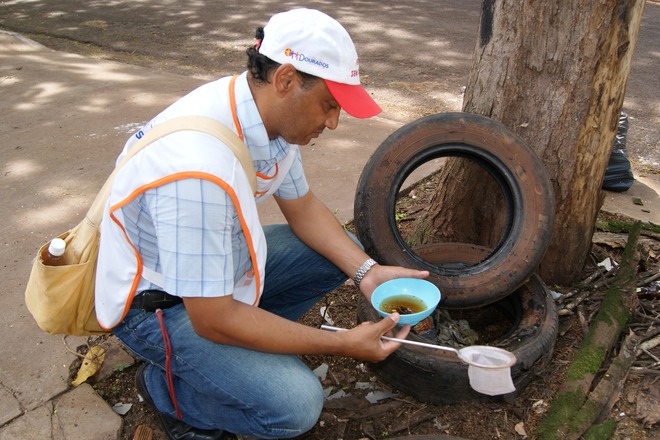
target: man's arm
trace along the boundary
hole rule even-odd
[[[274,197],[296,236],[311,248],[331,261],[348,276],[352,278],[363,263],[370,258],[346,233],[341,225],[329,209],[310,191],[299,199],[287,200],[278,197]],[[360,289],[366,297],[370,298],[372,292],[380,284],[390,279],[406,277],[423,278],[428,277],[428,272],[415,270],[396,266],[387,266],[377,265],[370,269],[360,283]]]
[[[196,333],[203,337],[222,344],[233,345],[264,352],[292,354],[320,354],[345,356],[372,362],[381,361],[398,348],[401,344],[391,341],[383,341],[380,337],[393,329],[398,321],[398,315],[386,318],[377,323],[367,323],[348,331],[334,333],[306,326],[280,317],[267,311],[234,300],[232,295],[212,298],[184,297],[184,304]],[[405,338],[409,331],[409,326],[404,326],[395,336]]]

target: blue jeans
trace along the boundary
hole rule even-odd
[[[266,353],[216,343],[198,336],[193,329],[183,303],[164,310],[162,314],[172,348],[171,367],[176,398],[184,422],[201,429],[222,429],[229,432],[261,438],[285,438],[298,436],[315,426],[323,405],[323,395],[320,383],[312,372],[297,356]],[[347,276],[330,262],[298,240],[287,225],[264,226],[268,249],[263,295],[259,307],[291,320],[297,320],[322,297],[346,281]],[[165,351],[161,330],[156,314],[135,309],[112,331],[137,357],[149,363],[145,375],[148,390],[160,412],[176,417],[167,386],[165,371]]]

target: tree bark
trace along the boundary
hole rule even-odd
[[[626,87],[644,4],[644,0],[581,0],[550,2],[539,0],[484,0],[478,39],[473,58],[473,63],[464,97],[463,111],[480,114],[501,122],[528,143],[544,163],[553,185],[556,210],[553,237],[539,269],[540,274],[546,282],[566,285],[575,281],[587,258],[600,202],[601,185],[612,147]],[[454,241],[467,241],[483,245],[496,243],[502,215],[495,194],[500,193],[494,183],[485,183],[481,172],[456,159],[444,167],[441,179],[442,190],[431,203],[423,230],[430,231],[420,242],[432,242],[439,236],[452,236]]]

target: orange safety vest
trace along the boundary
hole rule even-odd
[[[144,267],[136,246],[131,241],[125,229],[122,208],[150,189],[178,180],[192,178],[208,180],[223,188],[230,196],[238,214],[238,218],[248,246],[252,266],[234,285],[233,298],[247,304],[257,305],[263,291],[264,273],[266,258],[266,242],[257,211],[257,204],[275,191],[289,171],[297,152],[297,146],[292,144],[287,156],[278,164],[276,175],[264,176],[257,173],[257,193],[253,194],[247,177],[240,163],[229,148],[212,136],[196,131],[183,131],[170,134],[160,139],[139,152],[121,168],[116,176],[101,224],[100,242],[95,291],[95,303],[97,318],[103,328],[110,329],[118,324],[125,317],[142,278],[162,286],[161,275]],[[235,111],[234,77],[219,79],[217,90],[226,89],[222,85],[228,81],[227,96],[221,96],[217,104],[218,109],[224,109],[224,113],[215,113],[214,117],[229,127],[233,126],[241,139],[242,135]],[[129,139],[124,151],[131,147],[135,140]],[[181,114],[166,114],[167,119]]]

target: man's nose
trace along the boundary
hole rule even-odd
[[[339,122],[339,118],[341,110],[341,108],[339,107],[336,109],[331,110],[326,120],[325,125],[328,129],[333,130],[337,128]]]

